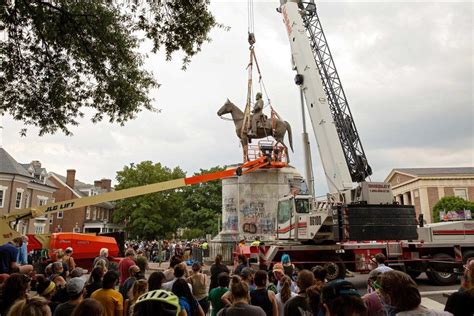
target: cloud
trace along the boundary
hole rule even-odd
[[[374,172],[373,180],[383,180],[393,167],[433,167],[473,165],[474,138],[472,2],[437,2],[341,1],[318,1],[318,11],[366,153]],[[7,115],[4,119],[4,146],[20,163],[39,159],[48,170],[64,174],[67,168],[76,168],[78,179],[89,182],[102,177],[115,179],[115,172],[130,163],[151,160],[170,167],[179,166],[190,174],[204,168],[241,162],[242,153],[232,122],[219,119],[215,113],[228,97],[236,104],[244,107],[248,75],[247,4],[242,1],[213,1],[211,7],[218,21],[232,28],[228,32],[218,29],[211,31],[212,42],[205,44],[201,53],[194,57],[187,71],[181,71],[181,54],[176,54],[171,62],[166,62],[163,54],[151,55],[144,66],[154,73],[161,86],[154,94],[156,108],[162,109],[161,113],[143,112],[123,127],[106,123],[92,124],[84,118],[79,127],[73,127],[74,137],[58,135],[37,137],[33,128],[25,139],[17,133],[24,126]],[[291,67],[291,54],[287,35],[280,15],[275,9],[279,3],[275,1],[255,1],[255,31],[257,39],[256,49],[266,88],[272,103],[280,115],[292,124],[295,149],[291,162],[304,174],[301,140],[301,114],[298,88],[292,83],[295,74]],[[317,195],[323,195],[328,191],[315,140],[311,135],[313,163]]]

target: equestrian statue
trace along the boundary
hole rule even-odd
[[[259,139],[271,136],[279,143],[284,146],[288,155],[287,147],[284,143],[284,136],[288,130],[289,145],[293,153],[291,125],[289,123],[278,118],[267,119],[265,115],[262,113],[263,107],[263,101],[261,95],[257,92],[256,101],[251,119],[251,129],[243,129],[244,120],[245,116],[243,111],[241,110],[228,99],[218,111],[216,115],[221,116],[225,114],[230,113],[235,126],[236,133],[241,142],[243,149],[244,161],[248,161],[248,145],[252,139]]]

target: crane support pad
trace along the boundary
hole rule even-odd
[[[416,240],[418,237],[416,215],[414,207],[405,205],[346,205],[337,207],[334,211],[334,228],[337,241],[345,241],[349,240],[356,241],[379,240]]]

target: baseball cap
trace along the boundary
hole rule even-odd
[[[339,279],[327,283],[323,287],[321,291],[322,301],[324,303],[331,301],[338,297],[343,296],[355,296],[360,297],[360,295],[352,283],[348,281]]]
[[[275,263],[273,267],[273,272],[279,271],[280,272],[284,272],[284,269],[282,264],[280,263]]]
[[[67,293],[71,295],[79,294],[83,291],[85,283],[85,282],[82,278],[76,277],[74,278],[72,278],[67,282],[66,287]]]

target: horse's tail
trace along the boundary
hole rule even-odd
[[[292,151],[293,152],[294,152],[293,148],[292,137],[292,132],[290,124],[286,121],[284,121],[284,122],[286,126],[286,128],[288,132],[288,136],[290,147]]]

